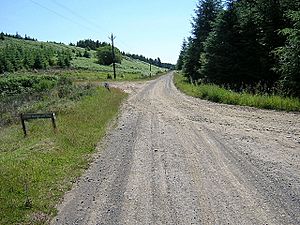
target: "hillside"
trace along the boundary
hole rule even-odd
[[[48,109],[54,109],[58,106],[45,97],[50,94],[55,95],[56,102],[67,101],[71,98],[78,98],[85,95],[85,87],[80,86],[80,83],[99,82],[107,81],[112,82],[113,72],[112,66],[99,65],[97,62],[96,51],[74,46],[51,42],[43,42],[5,36],[0,40],[0,127],[17,122],[19,113],[42,111]],[[116,65],[117,81],[150,79],[155,76],[163,73],[166,69],[161,68],[152,65],[150,70],[150,65],[142,61],[125,56],[123,56],[121,63]]]
[[[43,73],[49,73],[49,70],[60,70],[61,73],[68,71],[68,75],[74,78],[99,80],[106,79],[112,71],[112,67],[108,66],[98,65],[96,57],[96,51],[73,46],[66,45],[61,43],[49,42],[43,42],[28,40],[14,38],[5,36],[4,40],[0,40],[0,73],[9,73],[20,74],[35,72],[38,70]],[[121,80],[128,79],[137,79],[144,78],[150,75],[150,66],[145,62],[125,56],[124,55],[121,64],[117,64],[117,79]],[[151,76],[167,70],[153,65],[151,68]],[[97,72],[97,76],[94,75],[90,72]],[[85,71],[85,75],[81,75],[83,71]],[[74,73],[70,74],[70,70]]]

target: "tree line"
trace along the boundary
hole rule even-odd
[[[23,38],[17,31],[15,35],[2,32],[0,34],[0,40],[5,40],[5,37],[9,37],[23,40],[37,41],[37,39],[33,38],[32,38],[29,36],[25,34],[25,35]]]
[[[76,47],[79,47],[84,48],[90,50],[96,50],[101,47],[109,46],[111,44],[105,43],[107,42],[102,42],[98,40],[95,41],[90,39],[86,39],[84,40],[80,40],[76,43]],[[75,46],[74,44],[70,44],[70,45],[74,45]]]
[[[283,95],[300,97],[300,2],[289,0],[229,0],[223,6],[221,0],[199,0],[195,10],[195,15],[192,19],[192,29],[190,37],[184,39],[176,66],[178,70],[183,70],[185,76],[193,83],[200,82],[213,83],[225,86],[238,91],[244,90],[246,86],[248,90],[254,89],[258,86],[264,87],[264,92],[276,92]]]
[[[157,59],[147,58],[145,56],[136,54],[133,54],[122,52],[122,55],[135,59],[137,59],[139,60],[150,64],[153,65],[163,68],[170,69],[175,69],[175,65],[168,63],[162,63],[160,58],[158,57]]]

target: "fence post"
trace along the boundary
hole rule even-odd
[[[25,121],[23,117],[23,113],[20,114],[20,115],[22,127],[24,134],[25,137],[27,134],[26,128]]]
[[[51,118],[52,122],[52,124],[55,131],[56,129],[56,121],[55,123],[56,118],[55,113],[53,113]]]

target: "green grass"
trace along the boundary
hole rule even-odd
[[[76,179],[87,168],[91,153],[95,152],[95,146],[104,134],[108,123],[117,113],[120,103],[127,95],[120,91],[115,89],[110,92],[103,88],[98,88],[92,95],[83,97],[78,103],[72,104],[68,107],[57,110],[57,123],[58,129],[56,133],[52,129],[50,120],[37,120],[27,123],[29,129],[29,133],[28,137],[24,138],[20,125],[13,125],[0,130],[0,215],[0,224],[45,224],[56,212],[55,206],[66,190],[70,189],[73,183]],[[26,208],[26,200],[28,204]]]
[[[152,65],[151,78],[150,75],[149,64],[133,59],[126,57],[123,59],[121,64],[116,64],[116,68],[117,80],[112,79],[110,80],[107,79],[108,75],[113,76],[113,71],[111,66],[105,66],[97,64],[95,58],[91,58],[77,57],[72,60],[72,67],[68,69],[54,69],[35,71],[19,71],[12,74],[15,77],[22,77],[26,76],[30,77],[35,76],[55,76],[59,77],[64,76],[69,78],[75,81],[101,81],[99,82],[108,81],[132,81],[145,80],[152,79],[166,72],[166,70]],[[0,83],[2,79],[0,75]]]
[[[220,87],[216,85],[212,85],[202,84],[197,86],[189,84],[186,80],[182,75],[177,73],[174,77],[174,82],[177,87],[182,91],[187,94],[192,96],[220,103],[236,105],[247,106],[265,109],[269,109],[289,111],[300,111],[300,100],[297,98],[282,97],[277,95],[255,95],[244,92],[245,93],[237,93]]]
[[[51,42],[34,41],[21,39],[18,39],[10,37],[5,37],[5,40],[1,41],[0,42],[0,50],[3,46],[4,47],[7,45],[14,44],[18,44],[25,45],[33,49],[35,48],[39,48],[42,45],[53,48],[57,50],[63,50],[61,49],[68,50],[81,50],[81,52],[85,51],[81,48],[80,48],[73,46]]]
[[[106,66],[100,65],[96,63],[96,58],[92,57],[90,58],[78,57],[72,60],[72,67],[80,71],[79,73],[86,73],[85,77],[80,75],[74,77],[80,79],[99,80],[105,80],[107,77],[107,75],[113,75],[113,71],[111,66]],[[136,80],[147,79],[150,74],[150,65],[144,62],[137,60],[124,56],[122,60],[121,64],[116,64],[117,80]],[[163,74],[166,70],[153,65],[151,68],[151,75]],[[94,51],[91,51],[92,55],[96,55]]]

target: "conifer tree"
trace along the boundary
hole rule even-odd
[[[183,69],[187,76],[191,78],[193,81],[200,78],[199,68],[200,70],[200,55],[204,52],[204,48],[203,44],[212,29],[212,22],[214,21],[221,9],[221,0],[199,0],[197,7],[195,11],[196,15],[193,19],[192,28],[192,35],[189,39],[188,44],[187,51],[184,58],[184,64]]]
[[[184,39],[182,44],[181,49],[178,60],[177,59],[176,69],[178,70],[182,70],[184,62],[183,60],[184,58],[185,52],[186,54],[187,43],[186,39]]]

